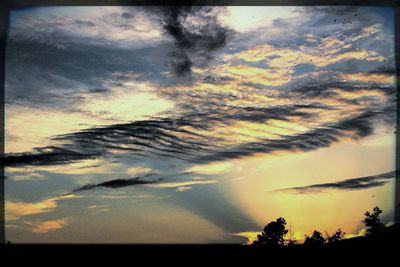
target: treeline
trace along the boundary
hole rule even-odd
[[[299,245],[292,235],[286,227],[286,220],[281,217],[271,222],[266,225],[261,233],[257,236],[257,240],[252,243],[253,246],[284,247]],[[340,228],[332,235],[327,235],[324,237],[321,232],[314,230],[311,235],[305,235],[304,243],[302,245],[306,247],[314,247],[323,246],[327,244],[335,244],[340,242],[345,239],[345,233]],[[372,238],[381,234],[385,228],[385,226],[381,221],[380,215],[382,211],[379,207],[375,207],[372,212],[368,211],[364,213],[365,217],[363,221],[366,228],[366,237]]]

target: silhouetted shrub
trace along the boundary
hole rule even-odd
[[[321,232],[314,230],[313,234],[311,236],[307,236],[306,234],[305,238],[304,245],[309,246],[322,246],[325,242],[325,240],[321,233]]]
[[[328,236],[327,239],[327,243],[330,244],[336,243],[344,239],[345,232],[344,232],[339,228],[332,236]]]
[[[303,246],[295,246],[296,241],[292,232],[286,229],[286,222],[284,218],[280,217],[275,221],[268,223],[264,228],[261,234],[257,235],[257,240],[253,242],[253,245],[264,245],[270,247],[296,247],[293,249],[296,249]],[[326,239],[318,230],[314,230],[311,236],[305,235],[305,240],[303,244],[306,250],[307,252],[309,247],[312,250],[319,247],[329,248],[331,246],[324,246],[324,244],[338,244],[338,246],[335,245],[336,248],[348,244],[347,241],[342,243],[341,241],[345,239],[345,233],[340,228],[331,236],[326,232]],[[380,215],[382,211],[379,207],[375,207],[372,213],[368,212],[368,211],[364,213],[365,216],[364,223],[366,227],[366,235],[369,237],[373,236],[373,237],[377,236],[376,240],[387,238],[389,235],[387,229],[391,229],[389,226],[388,228],[381,222]],[[358,239],[354,238],[355,244],[364,242],[364,238]],[[400,230],[398,225],[396,229]]]
[[[364,214],[365,216],[364,223],[367,228],[366,229],[366,235],[369,236],[374,236],[380,233],[385,227],[381,221],[380,216],[382,212],[382,210],[378,208],[380,207],[376,207],[373,209],[373,213],[368,212],[368,211]]]
[[[273,221],[267,224],[264,228],[263,232],[257,236],[259,239],[252,244],[256,245],[280,246],[282,246],[286,243],[284,237],[288,232],[285,227],[286,227],[286,222],[284,218],[280,217],[275,221]]]

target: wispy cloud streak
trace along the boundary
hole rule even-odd
[[[326,183],[310,185],[306,186],[280,189],[273,192],[278,192],[299,194],[318,193],[333,190],[346,190],[344,191],[353,190],[361,190],[376,187],[383,186],[391,180],[396,178],[396,171],[389,172],[370,176],[348,179],[344,180],[330,183]]]
[[[143,179],[145,178],[157,175],[152,173],[143,176],[132,178],[122,179],[118,179],[110,180],[96,184],[88,184],[74,189],[72,193],[83,191],[85,191],[97,188],[110,188],[114,189],[132,186],[141,185],[148,185],[162,182],[169,178],[171,178],[188,174],[190,174],[189,172],[185,172],[183,173],[175,174],[157,178],[158,179],[152,180],[147,180]]]

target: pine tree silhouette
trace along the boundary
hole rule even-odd
[[[257,236],[258,240],[253,243],[255,245],[259,245],[278,246],[282,246],[286,243],[284,237],[288,232],[285,227],[286,227],[286,222],[284,218],[280,217],[275,221],[273,221],[267,224],[264,228],[263,232]]]
[[[369,236],[375,236],[381,232],[385,227],[383,223],[381,222],[380,215],[383,211],[378,207],[374,207],[372,214],[368,211],[364,213],[365,216],[364,223],[367,228],[366,231],[366,235]]]

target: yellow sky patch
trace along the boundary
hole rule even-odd
[[[291,68],[297,65],[307,63],[313,64],[317,66],[322,67],[344,60],[355,59],[364,59],[370,61],[382,61],[385,59],[377,53],[372,51],[360,50],[351,51],[333,55],[326,54],[314,54],[286,48],[278,48],[268,45],[261,45],[235,54],[234,57],[251,62],[265,61],[269,66],[276,69]]]
[[[143,119],[154,116],[173,108],[175,104],[165,99],[161,98],[155,94],[150,92],[141,92],[132,94],[126,93],[117,94],[110,96],[91,99],[91,102],[89,102],[85,105],[85,109],[89,112],[103,119],[110,119],[122,121],[131,121]]]
[[[338,96],[342,98],[348,99],[352,99],[361,97],[370,96],[377,96],[383,98],[385,97],[385,95],[382,91],[378,90],[362,90],[354,91],[354,92],[337,89],[336,89],[332,91],[338,93]]]
[[[248,238],[247,239],[245,243],[245,244],[250,245],[259,238],[257,238],[257,235],[262,233],[260,232],[262,231],[257,232],[249,231],[245,232],[232,233],[232,235]]]
[[[136,167],[132,167],[127,169],[125,173],[128,175],[132,176],[136,176],[136,175],[144,173],[148,173],[148,172],[152,171],[152,169],[147,167],[138,166]]]
[[[394,84],[395,80],[395,76],[394,75],[380,74],[356,73],[354,74],[342,74],[338,76],[345,81],[355,81],[371,83],[379,83]]]
[[[68,195],[57,197],[48,198],[41,201],[32,203],[30,202],[17,201],[5,200],[5,208],[6,212],[5,214],[6,220],[16,220],[23,216],[27,216],[37,214],[46,213],[54,211],[58,206],[58,201],[63,200],[77,198],[78,196],[72,194]]]
[[[65,111],[54,108],[54,109],[37,108],[25,106],[7,105],[5,112],[6,117],[5,128],[5,153],[11,153],[26,152],[31,150],[35,147],[39,147],[48,145],[51,137],[61,134],[65,134],[75,132],[87,128],[115,123],[128,122],[144,119],[164,113],[174,108],[174,103],[159,96],[154,92],[154,86],[149,83],[132,83],[128,82],[122,87],[117,87],[111,92],[104,95],[96,94],[86,94],[82,93],[85,99],[80,105],[78,109],[82,109],[86,112],[77,112]]]
[[[228,65],[224,65],[221,71],[232,75],[237,78],[243,78],[238,80],[244,79],[248,82],[250,82],[268,85],[275,86],[279,86],[287,83],[292,79],[288,74],[291,72],[286,70],[274,69],[274,70],[255,67],[244,65],[236,65],[232,66]]]
[[[106,124],[106,121],[88,116],[82,113],[68,112],[64,112],[55,110],[43,109],[38,109],[30,107],[18,106],[6,106],[5,139],[5,152],[8,153],[13,152],[13,153],[30,151],[33,148],[48,145],[48,139],[54,135],[70,133],[81,129],[97,125]]]
[[[220,174],[228,172],[234,167],[233,163],[229,162],[215,162],[217,163],[213,163],[202,165],[196,165],[185,170],[185,171],[211,175],[216,174]]]
[[[29,227],[33,233],[43,234],[46,233],[53,231],[58,230],[68,225],[69,220],[66,218],[62,219],[60,219],[47,221],[41,222],[29,222],[25,221],[24,223],[29,226]]]
[[[180,191],[182,191],[182,187],[185,187],[191,185],[200,185],[213,184],[217,182],[216,180],[197,180],[195,181],[177,182],[170,182],[162,183],[150,184],[147,186],[158,188],[181,188]]]

